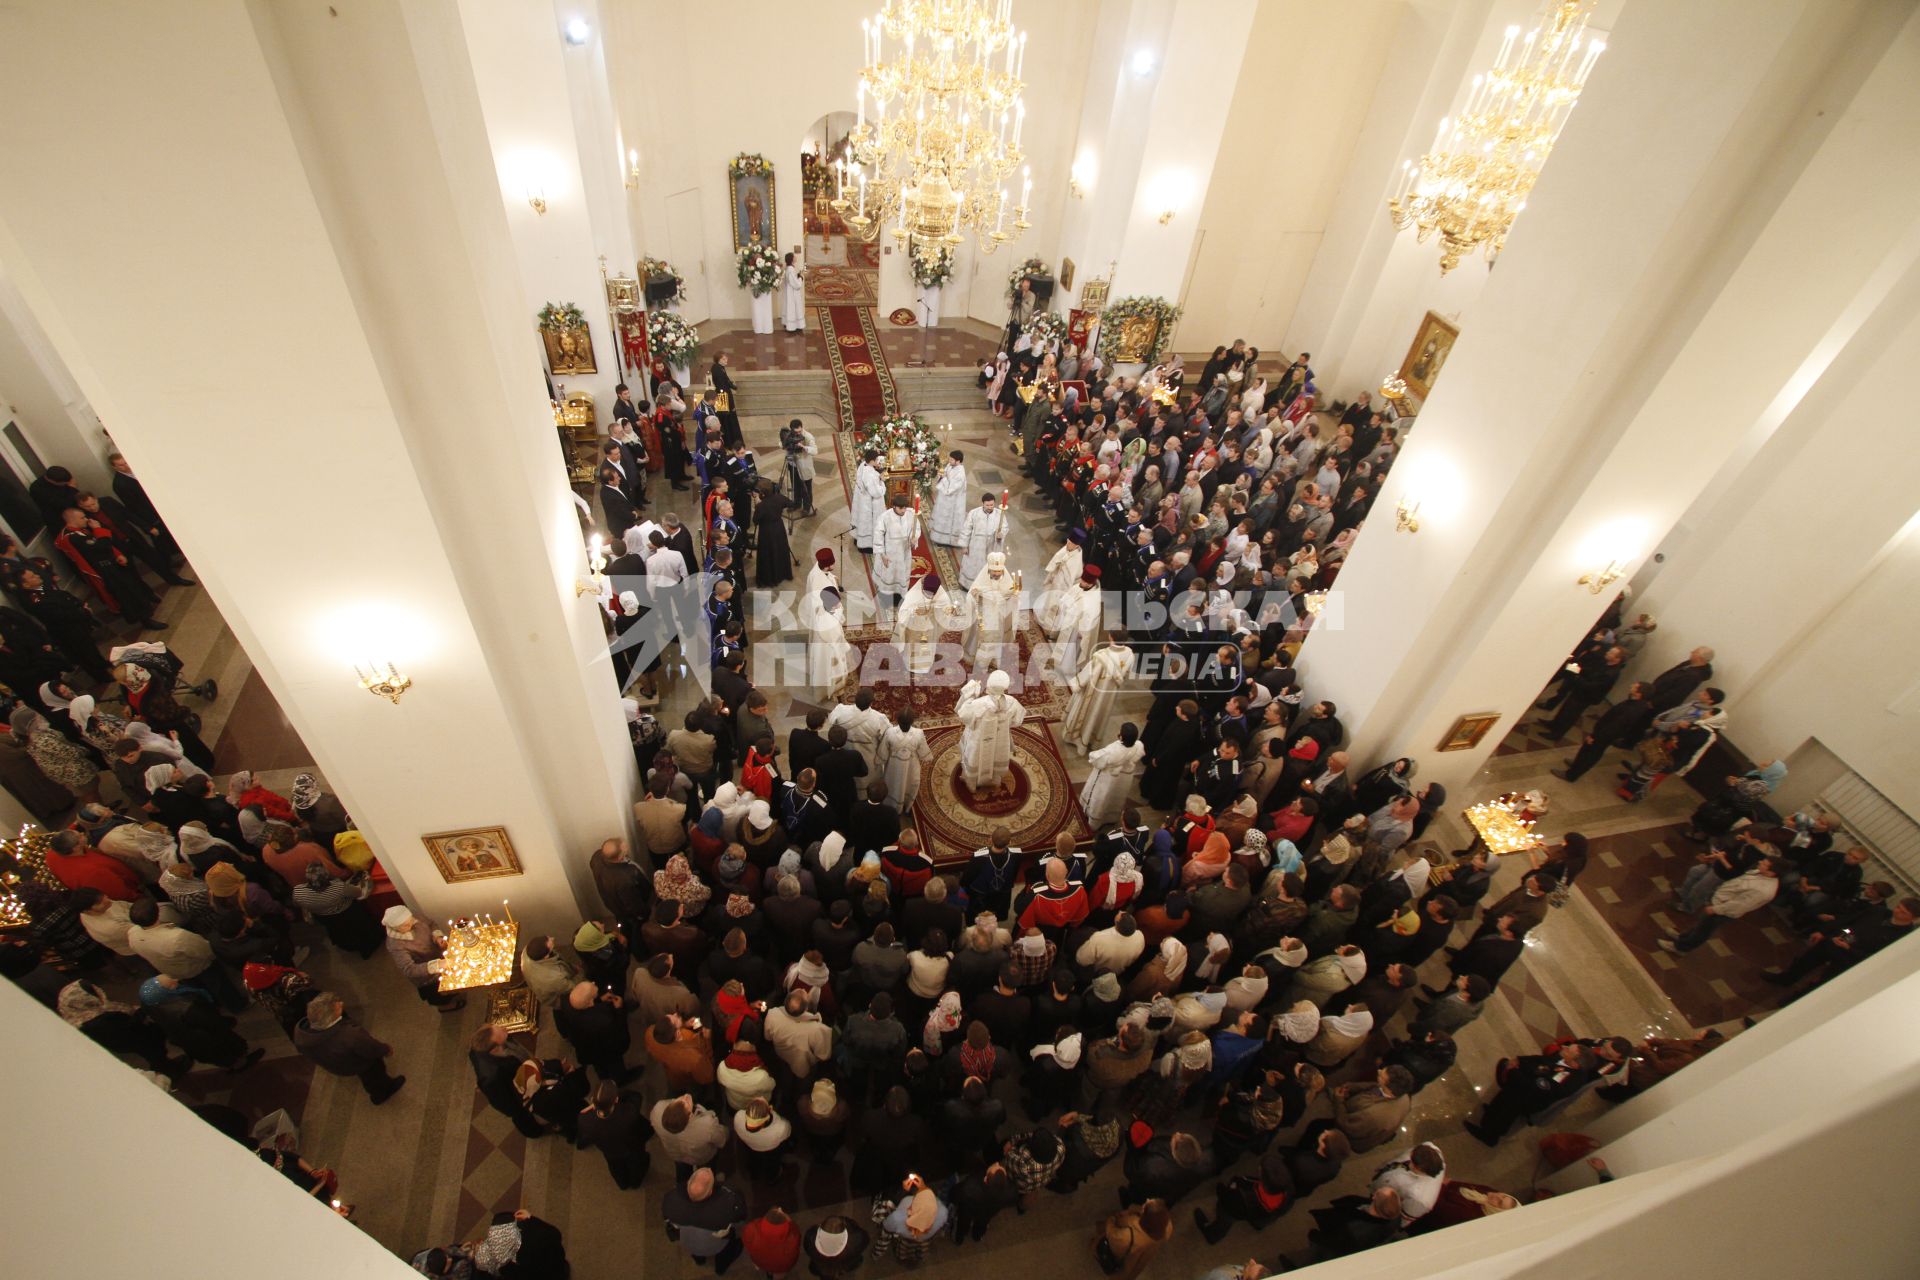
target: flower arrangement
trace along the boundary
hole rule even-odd
[[[1100,316],[1099,352],[1110,360],[1124,359],[1154,363],[1170,343],[1174,324],[1181,314],[1181,309],[1162,298],[1149,296],[1128,296],[1109,303]],[[1119,353],[1121,340],[1135,327],[1126,322],[1137,317],[1157,321],[1152,341],[1146,351]]]
[[[930,251],[921,248],[916,242],[910,250],[910,266],[913,279],[919,287],[927,289],[941,288],[952,280],[955,274],[955,255],[951,249],[942,247]]]
[[[922,491],[930,492],[944,463],[944,450],[938,432],[914,415],[902,415],[868,423],[854,431],[854,442],[857,449],[874,448],[881,452],[883,466],[886,455],[895,447],[903,445],[908,449],[912,460],[916,484]]]
[[[541,309],[537,317],[537,328],[543,332],[557,334],[570,332],[584,326],[586,322],[584,315],[577,305],[570,303],[550,303]]]
[[[736,177],[772,174],[773,166],[758,153],[743,153],[738,154],[729,164],[728,169],[729,174]]]
[[[649,279],[659,276],[672,276],[676,281],[676,291],[671,301],[684,302],[687,296],[684,286],[684,278],[678,270],[665,260],[648,257],[643,257],[640,261],[641,284],[643,288]]]
[[[737,252],[737,275],[739,283],[757,297],[771,292],[779,282],[783,267],[782,256],[770,247],[758,241],[752,241]]]
[[[1064,342],[1067,332],[1066,322],[1056,311],[1036,311],[1025,331],[1036,351],[1044,348],[1050,344]]]
[[[1036,257],[1030,257],[1011,273],[1008,280],[1007,294],[1010,301],[1017,295],[1020,280],[1029,275],[1052,279],[1052,270],[1043,260]]]
[[[699,345],[695,329],[676,313],[663,310],[654,310],[646,313],[646,322],[648,342],[651,353],[671,366],[684,368],[690,365]]]

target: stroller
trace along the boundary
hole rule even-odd
[[[165,687],[194,695],[210,703],[218,697],[218,682],[211,678],[195,683],[186,683],[181,679],[185,664],[162,643],[154,641],[134,643],[110,649],[108,656],[112,664],[137,666],[146,670]]]

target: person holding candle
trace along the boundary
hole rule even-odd
[[[954,449],[935,483],[929,537],[931,542],[941,546],[956,547],[965,545],[964,526],[968,513],[965,503],[967,488],[967,475],[962,450]]]
[[[387,933],[386,945],[389,955],[405,978],[412,983],[421,999],[434,1006],[442,1013],[453,1013],[465,1007],[465,995],[439,992],[439,975],[444,967],[444,937],[430,921],[416,915],[404,905],[396,905],[385,911],[381,922]]]
[[[961,527],[958,544],[962,549],[960,559],[960,574],[962,583],[971,585],[985,569],[988,555],[1005,550],[1008,525],[1004,512],[1005,494],[998,498],[989,492],[982,495],[979,506],[969,511]]]

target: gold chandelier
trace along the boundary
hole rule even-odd
[[[1025,110],[1021,95],[1026,36],[1011,25],[1011,0],[889,0],[873,19],[863,19],[863,66],[858,87],[859,118],[849,140],[849,160],[836,167],[836,198],[830,204],[856,236],[871,241],[886,226],[903,246],[928,252],[951,251],[971,230],[985,254],[1027,229],[1032,179],[1026,172],[1019,202],[1011,205],[1006,182],[1024,160],[1021,139]],[[873,119],[868,118],[868,96],[873,97]]]
[[[1552,0],[1539,25],[1522,38],[1519,26],[1508,26],[1493,69],[1474,78],[1465,108],[1457,119],[1442,119],[1433,147],[1416,163],[1405,161],[1399,186],[1388,204],[1395,228],[1415,227],[1420,244],[1439,234],[1443,275],[1476,250],[1484,249],[1489,266],[1496,259],[1605,43],[1586,36],[1588,0]]]

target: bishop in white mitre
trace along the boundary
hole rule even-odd
[[[850,518],[857,548],[870,553],[874,548],[877,527],[885,502],[885,484],[876,464],[878,452],[869,451],[863,458],[856,471],[853,487],[852,505]]]
[[[1019,606],[1019,583],[1013,573],[1006,568],[1006,554],[997,552],[988,555],[986,566],[968,589],[969,623],[963,639],[964,651],[969,662],[974,661],[983,646],[993,650],[989,657],[998,656],[1001,648],[1014,642],[1014,628]]]
[[[949,460],[934,484],[929,536],[931,543],[950,547],[963,545],[963,525],[968,514],[966,502],[967,480],[963,452],[956,449],[951,452]]]
[[[1068,682],[1070,696],[1062,726],[1062,736],[1065,741],[1087,751],[1103,735],[1116,696],[1126,687],[1133,673],[1133,651],[1123,644],[1110,643],[1094,651]]]
[[[979,506],[969,511],[962,526],[960,566],[962,582],[970,585],[985,568],[988,555],[1004,551],[1008,528],[1007,518],[993,494],[984,494]]]
[[[1022,704],[1007,692],[1011,682],[1008,672],[996,669],[987,678],[984,691],[966,696],[956,707],[956,714],[964,726],[960,744],[962,777],[968,787],[978,795],[990,794],[1007,785],[1011,773],[1012,730],[1023,722],[1025,713]]]

